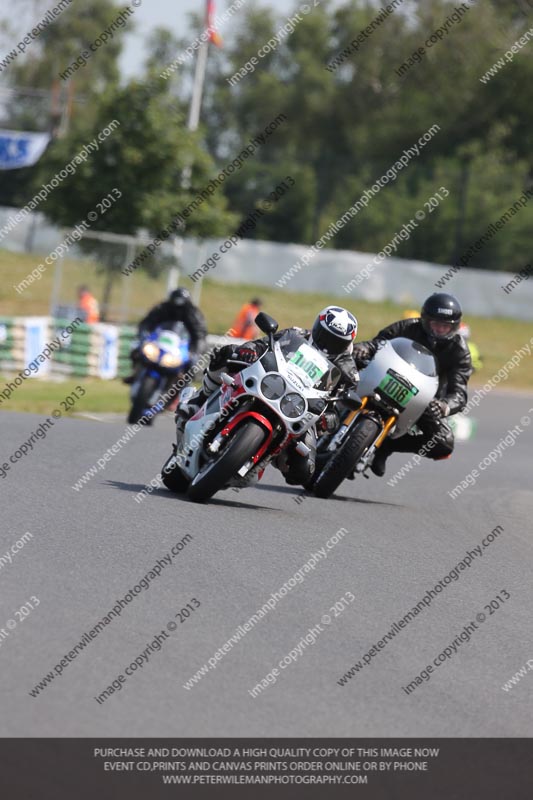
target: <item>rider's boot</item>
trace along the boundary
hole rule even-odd
[[[372,472],[377,476],[381,477],[385,474],[386,468],[386,463],[387,459],[394,449],[393,443],[389,440],[387,440],[377,449],[370,467]]]
[[[375,475],[382,477],[385,473],[386,465],[386,461],[389,455],[394,452],[403,453],[419,453],[421,449],[426,441],[426,437],[422,434],[407,434],[397,439],[387,439],[377,451],[370,468]]]
[[[187,398],[182,402],[180,401],[176,410],[175,417],[176,425],[178,432],[183,432],[186,422],[195,415],[207,399],[208,396],[203,387],[198,391]]]
[[[208,369],[204,375],[201,388],[195,393],[190,391],[192,387],[188,387],[182,391],[180,402],[176,410],[175,419],[178,433],[183,433],[186,422],[198,411],[212,393],[220,387],[220,374],[223,370],[215,371]]]

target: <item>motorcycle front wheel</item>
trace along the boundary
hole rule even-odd
[[[376,439],[380,431],[380,426],[374,419],[364,416],[348,435],[342,445],[330,458],[310,488],[317,497],[325,499],[331,496],[352,471],[359,460]]]
[[[135,424],[143,420],[149,421],[149,417],[144,417],[144,413],[148,407],[149,401],[158,385],[158,381],[156,378],[146,375],[140,386],[136,396],[133,400],[132,405],[127,420],[128,424]]]
[[[258,450],[265,438],[265,430],[260,424],[253,420],[249,420],[241,425],[236,431],[219,456],[207,465],[203,469],[188,488],[187,494],[190,499],[196,502],[203,502],[211,497],[218,491],[224,488],[242,466],[248,462]]]
[[[180,494],[186,494],[190,482],[188,478],[184,475],[177,463],[172,463],[177,448],[174,445],[174,452],[165,463],[161,470],[161,478],[164,485],[169,491]]]

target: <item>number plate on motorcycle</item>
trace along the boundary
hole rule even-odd
[[[302,343],[291,359],[289,363],[294,364],[298,369],[298,373],[304,381],[305,385],[309,387],[314,385],[328,370],[328,362],[321,354],[308,344]]]
[[[383,394],[403,408],[405,408],[412,399],[418,394],[419,390],[411,384],[407,385],[389,370],[387,374],[379,384],[378,388]]]
[[[175,347],[179,346],[180,340],[177,334],[172,331],[164,331],[159,334],[158,339],[161,343]]]

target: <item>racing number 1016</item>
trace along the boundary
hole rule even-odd
[[[382,387],[384,392],[388,395],[393,399],[398,401],[400,404],[404,402],[409,395],[409,390],[405,387],[400,384],[396,379],[391,377],[386,384]]]

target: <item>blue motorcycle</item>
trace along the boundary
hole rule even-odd
[[[132,384],[130,394],[131,406],[127,420],[130,425],[141,421],[150,425],[155,415],[163,411],[168,404],[164,395],[177,380],[179,376],[189,368],[191,361],[188,336],[185,330],[167,329],[161,327],[143,337],[137,350],[137,357],[140,368]]]

